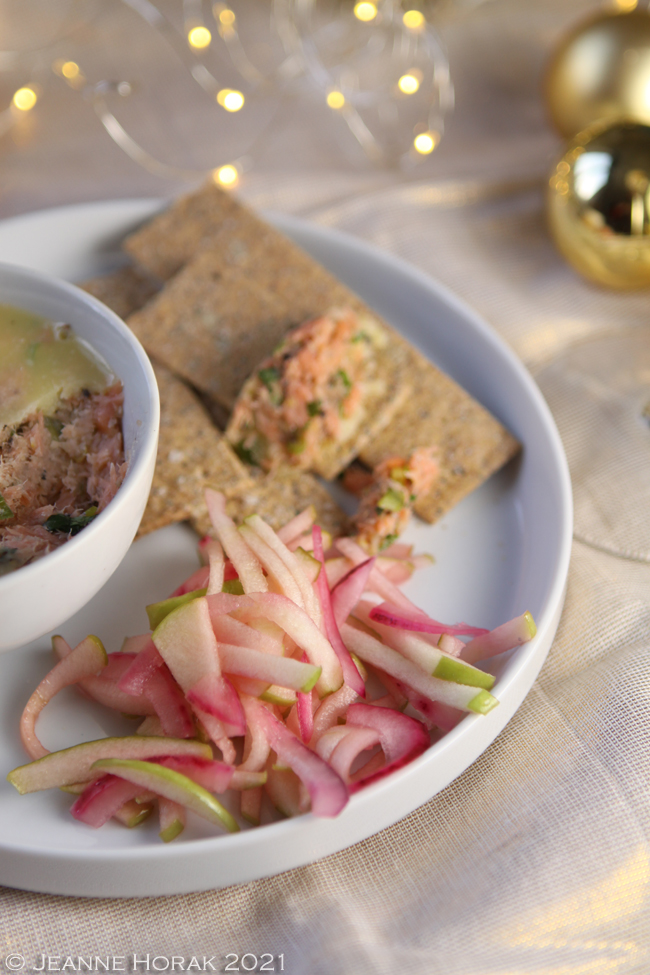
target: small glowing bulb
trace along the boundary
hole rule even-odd
[[[424,155],[431,153],[435,148],[439,140],[439,137],[438,133],[432,131],[417,135],[413,144],[416,151],[421,154]]]
[[[342,92],[337,90],[333,90],[328,93],[326,100],[329,107],[337,110],[342,108],[345,104],[345,98]]]
[[[188,33],[187,37],[189,45],[196,49],[204,49],[210,45],[212,38],[210,31],[205,26],[198,26],[191,29]]]
[[[79,65],[73,61],[65,61],[60,68],[60,72],[63,77],[69,80],[77,78],[80,73]]]
[[[237,168],[231,164],[226,164],[213,171],[212,175],[214,182],[225,187],[234,187],[239,181],[239,174]]]
[[[218,18],[220,22],[223,26],[230,27],[234,25],[236,18],[235,12],[226,7],[219,12]]]
[[[412,94],[418,91],[420,86],[420,82],[414,74],[406,74],[398,79],[398,86],[401,92],[405,94]]]
[[[353,11],[356,18],[363,22],[370,22],[376,17],[378,12],[376,4],[372,2],[367,2],[367,0],[361,0],[355,4]]]
[[[616,4],[620,10],[627,12],[634,10],[638,6],[637,0],[616,0]]]
[[[230,112],[237,112],[244,106],[245,102],[244,95],[239,91],[228,89],[222,89],[217,94],[216,98],[218,103],[226,110]]]
[[[26,112],[32,109],[35,105],[37,101],[37,96],[35,91],[29,87],[22,87],[15,92],[12,100],[15,107],[22,111]]]
[[[417,31],[421,31],[425,26],[425,18],[422,12],[418,10],[413,9],[405,12],[402,19],[405,27],[410,30]]]

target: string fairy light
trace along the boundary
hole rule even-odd
[[[237,186],[239,182],[239,171],[236,165],[232,164],[226,164],[212,171],[212,178],[215,183],[222,187],[231,189]]]
[[[409,73],[402,75],[397,82],[398,87],[401,92],[408,95],[416,93],[420,86],[420,81],[415,72],[409,72]]]
[[[229,112],[236,112],[243,108],[245,101],[244,95],[239,91],[231,89],[222,89],[216,94],[216,99],[219,105]]]
[[[189,45],[193,48],[199,50],[203,50],[210,46],[212,39],[212,35],[209,29],[204,26],[195,26],[188,31],[187,37]]]
[[[361,1],[356,3],[353,9],[353,13],[357,19],[363,22],[369,22],[375,19],[378,13],[378,8],[374,2],[368,2],[368,0],[359,0]]]
[[[16,90],[13,96],[12,101],[13,106],[22,112],[27,112],[34,108],[38,100],[38,94],[32,86],[25,86]]]
[[[418,134],[413,141],[413,146],[417,153],[424,155],[430,154],[436,147],[440,138],[439,133],[432,131],[428,131],[423,133]]]
[[[327,105],[334,110],[339,110],[343,108],[346,102],[345,97],[342,92],[337,89],[333,89],[327,94],[326,99]]]
[[[402,19],[402,21],[405,27],[410,30],[416,32],[424,30],[426,23],[425,15],[420,11],[416,9],[412,9],[404,12]]]

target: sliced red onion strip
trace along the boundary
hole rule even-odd
[[[399,607],[387,602],[374,607],[370,613],[370,618],[385,625],[420,632],[438,634],[447,633],[454,636],[468,635],[477,636],[489,633],[488,629],[475,627],[465,623],[460,623],[451,625],[442,623],[424,615],[406,615]]]
[[[369,579],[368,588],[383,599],[394,604],[404,610],[416,614],[426,615],[403,594],[401,590],[379,571],[375,565]],[[368,555],[356,542],[348,538],[336,539],[336,546],[339,551],[357,565],[367,560]]]
[[[334,587],[331,594],[332,609],[337,627],[345,623],[366,590],[369,577],[376,562],[376,558],[369,558],[365,561],[360,563],[348,572]]]
[[[142,787],[109,774],[102,776],[89,785],[73,804],[71,810],[73,817],[94,828],[99,828],[111,819],[126,802],[133,799],[142,792]]]
[[[265,592],[268,588],[267,582],[259,562],[244,540],[231,518],[227,515],[225,505],[225,497],[220,493],[208,488],[205,493],[205,497],[209,516],[218,537],[228,557],[235,568],[243,586],[244,592]]]
[[[172,592],[169,598],[177,597],[206,587],[210,573],[209,566],[200,566],[182,583]]]
[[[276,752],[280,761],[289,766],[303,782],[307,788],[311,799],[312,811],[316,816],[327,817],[336,816],[347,805],[348,793],[345,784],[337,773],[325,762],[300,741],[263,705],[258,703],[258,720],[272,749]]]
[[[289,521],[277,531],[278,536],[286,546],[295,539],[311,530],[316,514],[313,504],[309,506]]]
[[[188,690],[186,697],[190,704],[195,705],[203,713],[209,714],[223,723],[227,733],[236,736],[245,734],[246,722],[242,705],[235,689],[230,681],[226,678],[213,671],[204,675],[201,679]]]
[[[98,637],[90,636],[83,640],[51,669],[39,684],[29,699],[22,713],[20,724],[20,738],[27,753],[33,760],[50,754],[37,737],[35,729],[37,719],[43,709],[56,694],[65,687],[76,684],[84,678],[97,674],[107,664],[107,655]]]
[[[365,684],[341,637],[338,624],[336,620],[326,575],[324,569],[320,570],[316,583],[316,587],[320,602],[327,636],[339,660],[343,674],[344,683],[351,687],[360,697],[365,697]],[[314,557],[324,565],[324,557],[322,541],[322,533],[319,525],[313,525],[312,534],[314,545]]]

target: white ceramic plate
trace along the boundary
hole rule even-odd
[[[437,562],[410,582],[407,593],[435,617],[491,627],[529,609],[539,625],[536,639],[494,664],[500,705],[487,716],[467,716],[457,728],[410,765],[354,796],[338,819],[317,819],[310,814],[232,835],[215,835],[213,828],[195,819],[179,840],[163,846],[154,821],[130,831],[112,823],[95,832],[69,816],[70,797],[58,791],[20,797],[6,781],[0,784],[0,884],[38,891],[89,896],[141,896],[180,893],[227,886],[280,872],[342,849],[399,820],[450,783],[482,753],[516,711],[534,681],[552,641],[562,608],[571,542],[571,493],[567,466],[557,431],[541,394],[524,368],[498,337],[460,301],[422,273],[390,256],[350,237],[278,215],[275,223],[341,278],[499,417],[521,439],[524,453],[436,525],[413,524],[408,534],[419,550],[433,553]],[[120,263],[119,238],[158,208],[155,201],[119,201],[54,209],[0,223],[0,259],[44,270],[76,282]],[[146,630],[145,604],[168,594],[196,565],[195,538],[188,529],[175,525],[136,542],[112,579],[85,609],[59,629],[72,644],[95,631],[111,651],[119,648],[124,635]],[[25,700],[52,663],[47,638],[0,658],[0,769],[6,772],[25,761],[18,737],[18,719]],[[69,692],[54,700],[39,721],[40,737],[53,749],[114,733],[126,733],[134,726]]]

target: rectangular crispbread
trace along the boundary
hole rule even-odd
[[[228,513],[238,525],[249,515],[257,513],[276,530],[310,505],[316,509],[316,523],[337,537],[347,531],[347,517],[320,481],[311,474],[290,469],[282,469],[269,474],[256,477],[252,485],[228,499],[226,507]],[[192,523],[198,532],[209,530],[209,524],[204,520],[193,520]]]
[[[411,382],[412,393],[396,411],[390,423],[360,451],[360,459],[371,468],[389,456],[407,456],[419,446],[436,445],[440,474],[431,491],[415,503],[415,512],[425,520],[434,522],[515,455],[520,448],[518,441],[480,404],[448,376],[436,368],[415,349],[394,332],[391,344]]]
[[[84,281],[79,286],[105,304],[121,318],[126,319],[131,313],[145,305],[160,289],[162,282],[158,280],[142,269],[128,265],[111,273]]]
[[[157,459],[151,492],[138,534],[143,535],[171,523],[188,519],[193,522],[206,521],[207,513],[204,497],[205,488],[210,487],[221,491],[228,497],[236,496],[252,487],[253,481],[247,470],[234,453],[223,436],[211,422],[209,415],[195,394],[179,379],[163,366],[155,362],[154,367],[160,393],[161,411],[160,431]]]
[[[365,304],[309,256],[212,183],[180,201],[129,238],[124,247],[149,272],[170,279],[162,291],[128,321],[147,349],[224,408],[231,408],[244,380],[273,349],[287,330],[338,305],[349,305],[360,315],[370,313]],[[415,447],[437,445],[441,472],[435,488],[415,505],[418,515],[432,522],[504,464],[520,448],[516,441],[490,413],[387,326],[390,347],[381,364],[389,395],[368,412],[368,422],[355,440],[323,455],[317,472],[331,479],[356,454],[371,467],[388,456],[409,454]]]

